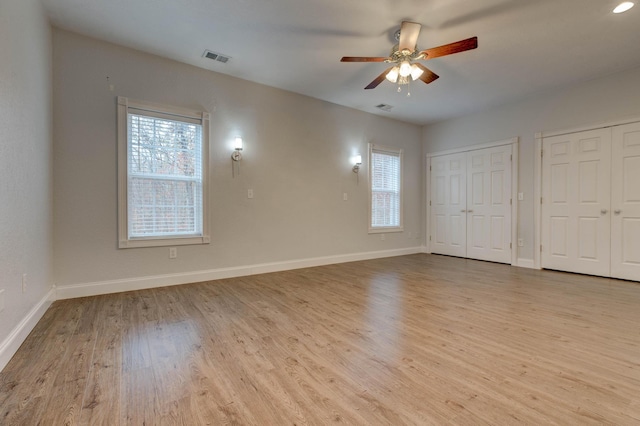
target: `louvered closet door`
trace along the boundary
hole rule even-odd
[[[470,151],[467,155],[467,257],[474,259],[506,263],[511,263],[511,145]]]
[[[613,129],[612,180],[612,205],[613,215],[611,219],[612,229],[611,254],[611,273],[613,277],[640,281],[640,122],[627,125],[618,126]]]
[[[543,142],[543,164],[542,245],[542,267],[547,268],[595,275],[608,276],[610,272],[610,247],[611,227],[610,223],[611,157],[611,129],[600,129],[591,131],[545,138]]]
[[[431,163],[431,252],[435,253],[462,257],[466,257],[466,153],[461,153],[432,157]]]

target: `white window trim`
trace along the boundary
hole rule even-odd
[[[368,188],[369,195],[368,204],[368,233],[371,234],[399,232],[403,232],[403,214],[404,210],[403,205],[404,190],[403,175],[403,169],[404,165],[403,156],[403,149],[394,148],[368,143],[368,175],[369,179]],[[399,176],[400,185],[399,212],[399,226],[394,226],[382,227],[378,226],[374,227],[372,225],[372,195],[373,197],[372,184],[373,181],[372,176],[373,171],[372,162],[372,155],[374,151],[382,153],[386,153],[399,156],[400,161]]]
[[[129,99],[125,97],[118,97],[117,115],[118,135],[118,220],[119,248],[149,247],[206,244],[210,243],[208,211],[209,206],[208,171],[209,145],[209,130],[210,114],[206,112],[158,104],[144,101]],[[128,215],[128,132],[127,120],[129,109],[133,110],[137,109],[154,116],[173,118],[179,117],[185,121],[201,124],[202,128],[202,167],[203,177],[202,188],[203,192],[202,207],[202,236],[174,237],[150,237],[129,239],[127,214]]]

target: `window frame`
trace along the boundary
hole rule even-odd
[[[209,228],[209,190],[208,186],[209,176],[209,130],[210,116],[207,112],[165,105],[118,96],[117,115],[118,135],[117,133],[118,154],[118,247],[122,249],[126,248],[171,246],[205,244],[210,243]],[[202,230],[201,235],[186,236],[182,235],[171,236],[129,237],[128,210],[128,166],[129,162],[128,117],[130,110],[135,110],[135,114],[142,115],[147,112],[149,117],[160,118],[167,118],[178,121],[200,124],[202,136],[201,147],[202,187]]]
[[[403,149],[395,148],[373,144],[368,144],[368,175],[369,179],[368,190],[369,194],[368,211],[368,234],[399,232],[403,232],[403,195],[404,191],[403,184]],[[372,158],[374,153],[396,156],[399,158],[398,176],[399,186],[399,195],[398,199],[399,205],[399,224],[396,226],[373,226],[373,178],[374,168]]]

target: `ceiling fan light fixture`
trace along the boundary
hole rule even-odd
[[[613,13],[619,14],[627,11],[633,7],[635,3],[627,1],[619,4],[613,11]]]
[[[412,70],[411,64],[407,61],[403,61],[400,66],[399,69],[399,75],[402,77],[406,77],[410,75]]]
[[[410,74],[412,78],[414,81],[418,79],[422,75],[424,71],[419,67],[415,64],[414,64],[412,65],[411,66],[411,72]]]
[[[395,66],[386,74],[386,79],[391,82],[395,84],[398,79],[399,73],[399,67]]]
[[[478,37],[473,37],[433,48],[419,51],[416,43],[421,29],[421,24],[407,21],[403,21],[400,30],[396,32],[397,44],[393,47],[388,57],[350,57],[345,56],[340,59],[341,62],[383,62],[391,65],[380,74],[363,89],[368,90],[379,86],[385,79],[398,86],[399,91],[402,85],[409,85],[411,81],[420,80],[426,85],[436,80],[439,76],[418,62],[420,60],[437,58],[478,48]]]

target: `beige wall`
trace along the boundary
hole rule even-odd
[[[421,128],[197,68],[60,30],[54,30],[54,105],[55,283],[63,286],[214,269],[337,255],[417,247],[421,245],[422,149]],[[117,249],[116,95],[179,106],[211,111],[211,244],[178,247],[178,259],[168,259],[168,248]],[[368,141],[404,149],[405,233],[386,234],[386,241],[367,233],[367,166],[362,167],[359,185],[348,158],[357,151],[366,158]],[[232,178],[230,142],[236,134],[244,137],[245,145],[239,176]],[[254,189],[254,199],[247,199],[247,189]],[[115,84],[115,91],[109,91],[109,84]],[[348,201],[343,201],[343,193],[348,193]]]
[[[548,131],[568,129],[631,117],[640,118],[640,67],[566,88],[559,89],[515,103],[487,110],[471,115],[423,127],[422,136],[425,154],[487,142],[497,141],[515,137],[520,137],[519,178],[519,191],[524,193],[525,199],[519,203],[519,222],[518,229],[519,237],[524,239],[524,247],[517,253],[520,259],[533,260],[534,246],[534,167],[535,133]]]
[[[6,347],[11,346],[12,334],[23,319],[45,298],[52,285],[52,241],[53,235],[51,213],[52,194],[51,147],[51,39],[50,28],[39,0],[0,0],[0,259],[0,290],[4,290],[4,311],[0,312],[0,370],[6,360]],[[27,273],[27,290],[23,294],[21,286],[23,273]]]

